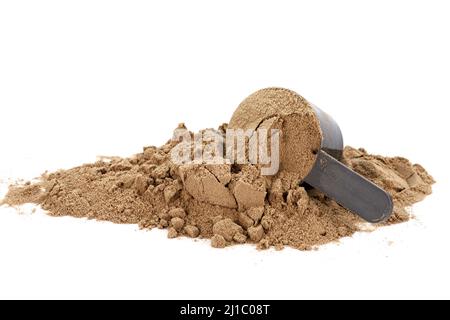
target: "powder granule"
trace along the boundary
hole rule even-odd
[[[250,164],[234,168],[230,164],[214,168],[203,165],[188,168],[172,163],[169,155],[176,142],[170,141],[161,147],[145,147],[143,152],[129,158],[114,158],[42,175],[37,182],[11,186],[2,204],[17,205],[28,203],[37,203],[52,216],[70,216],[124,223],[139,224],[141,228],[169,228],[168,238],[181,236],[211,238],[211,246],[221,248],[232,244],[255,243],[260,250],[273,246],[279,249],[286,246],[304,250],[348,236],[359,230],[362,220],[318,191],[298,185],[298,179],[284,170],[274,177],[263,177],[259,175],[259,168]],[[406,159],[397,157],[391,158],[367,154],[366,150],[345,147],[343,162],[387,191],[393,196],[395,207],[392,217],[382,225],[407,221],[409,217],[404,208],[421,200],[431,193],[431,185],[435,182],[422,166],[412,164]],[[247,198],[248,192],[254,192],[254,196]]]

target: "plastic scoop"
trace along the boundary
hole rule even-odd
[[[337,123],[331,117],[316,106],[312,105],[314,111],[319,121],[322,132],[322,141],[321,148],[317,154],[317,158],[312,169],[305,178],[304,181],[313,187],[321,191],[327,196],[334,200],[341,205],[369,222],[374,223],[380,222],[385,220],[391,215],[393,208],[393,204],[391,196],[385,191],[373,183],[344,165],[339,161],[342,157],[343,147],[343,139],[341,131]]]
[[[343,139],[341,131],[337,123],[327,114],[293,91],[282,88],[266,88],[257,91],[245,99],[235,111],[229,123],[229,128],[238,129],[249,129],[256,130],[262,126],[282,129],[281,158],[281,170],[298,173],[302,181],[319,190],[344,207],[368,221],[374,223],[383,221],[391,215],[393,208],[392,198],[388,193],[340,162],[343,152]]]

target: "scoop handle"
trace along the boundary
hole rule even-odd
[[[385,191],[373,183],[349,168],[334,158],[324,151],[320,150],[317,155],[317,159],[312,170],[305,179],[306,183],[321,191],[327,196],[335,201],[347,209],[358,215],[368,222],[375,223],[386,220],[391,214],[393,209],[393,204],[391,196]]]

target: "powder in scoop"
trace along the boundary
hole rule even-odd
[[[239,106],[234,113],[227,128],[235,129],[256,130],[261,128],[270,129],[279,129],[281,133],[280,158],[281,166],[281,170],[289,172],[296,175],[301,180],[310,172],[316,159],[316,153],[320,148],[322,139],[322,135],[319,122],[309,102],[296,93],[290,90],[282,88],[266,88],[255,92],[245,99]]]

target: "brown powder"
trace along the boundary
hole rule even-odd
[[[143,152],[129,158],[110,158],[70,169],[42,175],[37,182],[11,186],[2,204],[19,205],[30,202],[38,204],[52,216],[70,216],[124,223],[138,224],[143,228],[167,228],[169,239],[180,236],[210,238],[212,247],[221,248],[232,244],[255,243],[259,249],[288,246],[304,250],[348,236],[361,229],[362,220],[315,189],[306,189],[298,183],[310,169],[315,159],[313,151],[320,147],[321,133],[316,119],[311,113],[310,105],[298,95],[285,89],[267,89],[259,91],[245,100],[233,116],[229,127],[238,128],[279,127],[282,131],[282,170],[274,177],[261,176],[259,167],[251,164],[241,165],[175,165],[170,158],[170,152],[178,142],[170,141],[160,147],[145,147]],[[382,225],[407,221],[410,217],[404,208],[421,200],[430,193],[434,179],[419,165],[414,165],[404,158],[391,158],[367,154],[365,150],[346,147],[344,151],[344,163],[389,192],[394,199],[395,207],[392,217]],[[219,128],[222,133],[226,125]]]
[[[228,128],[235,129],[247,129],[256,130],[260,128],[271,129],[279,129],[281,133],[280,152],[280,159],[281,165],[280,169],[296,175],[301,180],[309,173],[315,161],[317,152],[321,145],[322,135],[319,123],[311,106],[308,101],[296,93],[290,90],[282,88],[266,88],[258,91],[252,94],[241,103],[234,113],[230,121]]]

